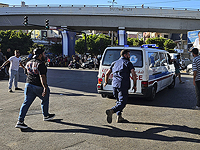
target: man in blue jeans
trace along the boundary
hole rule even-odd
[[[2,64],[2,66],[0,66],[0,70],[5,66],[10,63],[9,72],[9,88],[8,92],[12,93],[13,92],[12,89],[13,80],[14,82],[15,90],[22,90],[22,89],[18,87],[19,70],[19,64],[24,70],[25,68],[21,62],[20,54],[19,50],[16,50],[14,51],[15,55],[10,57],[9,59]]]
[[[50,90],[47,84],[46,74],[47,72],[47,68],[44,63],[45,57],[44,50],[40,48],[36,48],[34,51],[34,55],[32,60],[29,61],[26,65],[26,72],[27,76],[24,94],[25,96],[25,98],[20,110],[18,121],[15,127],[18,128],[25,129],[29,127],[24,123],[24,119],[29,108],[36,97],[38,97],[42,100],[41,105],[42,111],[44,118],[43,120],[45,121],[52,120],[55,116],[55,114],[49,114],[48,109],[49,111],[49,98]]]
[[[112,115],[113,113],[117,113],[117,121],[115,122],[120,123],[127,122],[127,120],[122,117],[122,112],[125,107],[128,100],[128,91],[130,88],[130,75],[131,73],[134,82],[133,85],[132,90],[133,88],[135,93],[137,89],[136,86],[136,73],[134,69],[133,65],[130,61],[130,51],[126,49],[125,49],[120,52],[121,57],[118,60],[112,63],[110,68],[107,72],[105,76],[105,81],[104,86],[106,86],[108,82],[108,79],[111,73],[113,73],[113,78],[112,82],[113,90],[113,94],[117,101],[117,102],[116,106],[115,106],[110,109],[106,110],[107,118],[107,122],[110,123],[112,122]]]

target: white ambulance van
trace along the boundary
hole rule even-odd
[[[105,76],[106,72],[110,69],[111,63],[119,59],[120,57],[120,53],[122,49],[126,49],[130,50],[130,60],[134,67],[137,75],[137,90],[135,94],[133,90],[129,89],[129,95],[135,95],[133,96],[139,95],[144,97],[149,100],[154,100],[157,92],[158,92],[167,87],[171,89],[172,88],[174,88],[175,84],[175,70],[174,65],[170,63],[171,58],[170,57],[169,53],[167,51],[154,48],[132,47],[123,47],[117,46],[119,47],[110,47],[106,48],[101,59],[100,64],[98,76],[98,82],[97,87],[98,93],[102,95],[102,97],[112,96],[112,73],[109,77],[108,84],[104,87],[103,85],[105,81]],[[132,80],[131,75],[130,76],[130,80]],[[131,81],[131,84],[133,84],[133,81]]]

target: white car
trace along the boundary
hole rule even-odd
[[[192,63],[191,65],[190,63],[187,67],[186,72],[191,75],[193,75]]]

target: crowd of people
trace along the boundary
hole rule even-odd
[[[54,66],[68,67],[73,68],[77,68],[77,69],[81,67],[85,69],[86,68],[88,68],[93,69],[91,68],[97,69],[99,65],[100,59],[100,57],[94,56],[93,57],[90,55],[72,55],[72,57],[71,57],[64,55],[60,54],[59,56],[51,54],[47,54],[46,57],[47,66],[53,67]]]
[[[46,54],[45,60],[46,66],[53,67],[66,67],[80,69],[78,68],[83,68],[83,69],[87,68],[91,69],[94,68],[95,70],[98,69],[100,61],[100,57],[96,56],[86,55],[80,55],[76,54],[71,56],[61,55],[63,54],[58,55],[52,54]],[[5,54],[0,50],[0,66],[12,56],[11,49],[9,48],[7,48],[7,50]],[[0,79],[2,79],[6,77],[9,77],[9,71],[10,63],[8,60],[8,63],[4,66],[0,72]],[[20,55],[21,61],[21,62],[24,66],[29,60],[31,60],[33,56],[33,52],[27,56],[21,57]]]

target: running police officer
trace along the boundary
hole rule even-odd
[[[136,73],[134,69],[133,65],[130,61],[130,51],[126,49],[125,49],[120,52],[121,57],[118,60],[112,63],[110,68],[107,72],[105,76],[105,81],[104,86],[106,86],[108,82],[109,75],[112,73],[113,73],[113,78],[112,82],[113,90],[113,94],[117,101],[116,106],[115,106],[110,109],[106,110],[107,118],[107,122],[110,123],[112,122],[112,115],[113,113],[117,113],[117,123],[127,122],[127,120],[122,117],[122,111],[125,107],[128,100],[128,91],[130,88],[130,72],[132,75],[133,81],[134,83],[132,89],[133,91],[133,88],[135,93],[136,91]]]

